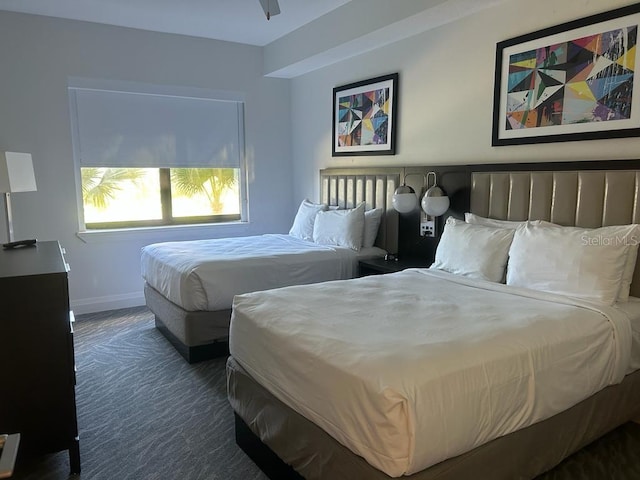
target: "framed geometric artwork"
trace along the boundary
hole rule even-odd
[[[396,111],[398,74],[395,73],[333,88],[333,119],[332,142],[332,156],[375,155],[395,155]]]
[[[640,136],[640,78],[634,74],[640,52],[637,45],[640,20],[640,3],[583,18],[497,43],[492,140],[493,146]]]

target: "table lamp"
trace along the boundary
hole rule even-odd
[[[0,192],[5,194],[5,204],[8,241],[13,243],[14,239],[11,206],[11,193],[37,190],[31,154],[27,153],[9,152],[0,152]]]

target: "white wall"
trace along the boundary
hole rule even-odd
[[[32,153],[39,191],[13,195],[15,237],[60,241],[68,252],[72,306],[80,313],[143,303],[138,253],[143,245],[157,241],[244,235],[287,231],[301,198],[318,199],[318,169],[326,167],[408,165],[631,158],[639,158],[640,138],[501,147],[490,147],[495,48],[499,41],[585,16],[633,3],[629,0],[510,1],[457,21],[291,80],[262,77],[263,53],[259,47],[0,11],[0,149]],[[105,236],[85,243],[77,237],[77,207],[66,87],[69,76],[243,92],[246,99],[246,142],[249,166],[250,224]],[[400,72],[397,149],[396,156],[331,158],[332,87],[392,72]]]
[[[555,0],[511,0],[500,5],[435,29],[305,75],[292,80],[292,149],[294,161],[294,198],[319,198],[318,172],[319,168],[338,167],[482,163],[639,158],[640,142],[638,138],[495,147],[491,147],[495,54],[496,44],[500,41],[579,18],[634,3],[628,0],[608,0],[604,2],[592,0],[559,1]],[[399,88],[397,146],[395,156],[345,157],[331,157],[332,87],[392,72],[399,72]]]
[[[70,294],[73,307],[77,313],[115,308],[143,303],[139,261],[140,247],[158,241],[210,237],[234,236],[287,231],[295,212],[292,190],[289,80],[262,77],[262,48],[252,46],[37,16],[0,12],[0,150],[30,152],[33,156],[38,191],[13,195],[14,228],[16,238],[37,238],[41,240],[59,240],[66,249],[70,265]],[[245,97],[246,146],[249,166],[250,224],[236,225],[93,237],[87,244],[77,237],[78,222],[67,91],[67,80],[70,76],[242,92]],[[4,239],[5,229],[0,226],[0,238]]]

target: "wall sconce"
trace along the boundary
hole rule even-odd
[[[449,208],[450,204],[449,198],[437,184],[436,172],[428,172],[426,176],[428,185],[430,175],[433,175],[433,186],[428,189],[422,199],[421,206],[426,214],[435,217],[443,215]]]
[[[5,211],[8,236],[8,241],[13,243],[14,239],[11,206],[11,193],[37,190],[36,185],[31,154],[26,153],[8,152],[0,152],[0,192],[5,193]]]
[[[437,184],[437,180],[436,173],[432,171],[426,174],[416,173],[409,173],[404,176],[403,185],[399,186],[395,191],[392,198],[392,204],[395,210],[402,214],[414,211],[418,204],[418,197],[412,187],[406,185],[406,178],[411,175],[419,175],[423,176],[423,187],[426,191],[420,202],[422,209],[420,224],[420,235],[434,237],[435,233],[435,217],[443,215],[448,210],[450,203],[449,198]],[[433,185],[428,189],[430,175],[433,176]]]
[[[395,210],[401,213],[410,213],[418,206],[418,198],[414,189],[406,184],[406,177],[413,175],[418,175],[423,176],[424,186],[426,188],[426,175],[419,173],[409,173],[404,175],[403,184],[396,189],[392,197],[392,204]]]

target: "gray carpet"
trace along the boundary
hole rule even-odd
[[[77,317],[75,340],[77,372],[77,396],[82,468],[82,475],[72,478],[90,480],[156,479],[263,480],[267,478],[235,444],[232,411],[226,399],[224,358],[191,365],[187,364],[153,325],[153,315],[145,308],[135,308]],[[537,480],[640,480],[640,425],[628,423],[569,458],[555,469]],[[60,480],[69,478],[67,452],[27,460],[22,459],[12,480]]]
[[[152,314],[144,307],[77,317],[74,335],[77,371],[77,400],[82,472],[78,478],[96,480],[134,479],[138,480],[173,479],[196,480],[261,480],[267,478],[235,444],[232,411],[226,398],[225,359],[218,359],[193,365],[188,365],[154,326]],[[64,452],[21,465],[13,477],[17,479],[42,480],[60,480],[69,478],[68,455]]]

